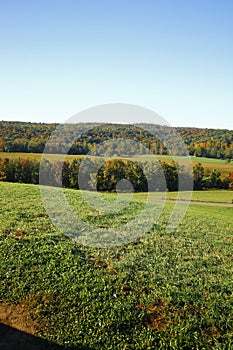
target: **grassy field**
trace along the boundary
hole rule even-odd
[[[191,201],[203,202],[220,203],[225,203],[232,204],[233,196],[233,191],[229,190],[209,190],[203,191],[205,190],[201,191],[193,191],[192,194]],[[137,200],[146,200],[147,197],[147,193],[135,193],[134,195],[134,199]],[[177,192],[167,192],[166,195],[166,199],[170,200],[174,200],[177,199]],[[157,193],[152,193],[151,195],[151,199],[160,199],[165,198],[164,194],[159,192]],[[187,192],[183,191],[185,192],[180,192],[180,200],[184,199],[184,200],[188,197],[186,196]]]
[[[233,196],[233,191],[227,190],[210,190],[206,191],[193,191],[191,200],[194,201],[220,203],[227,203],[232,204]],[[176,199],[177,197],[177,193],[173,192],[168,192],[166,197],[169,199]],[[182,200],[182,192],[180,195]]]
[[[233,349],[233,264],[232,259],[233,237],[232,220],[233,208],[197,206],[191,205],[183,221],[175,231],[166,233],[166,225],[174,204],[167,204],[161,217],[148,233],[136,241],[126,246],[112,249],[95,249],[80,245],[73,240],[66,239],[52,224],[41,202],[39,188],[35,185],[11,184],[1,182],[0,187],[1,194],[0,219],[0,274],[1,278],[0,291],[0,300],[14,305],[21,306],[28,312],[35,325],[36,333],[42,337],[57,344],[78,349],[162,349]],[[66,197],[81,218],[90,222],[107,225],[122,224],[138,215],[144,205],[142,201],[133,201],[125,210],[115,214],[99,215],[83,201],[79,192],[72,190],[65,190]],[[110,193],[104,197],[111,202],[114,198]]]
[[[191,160],[193,164],[201,163],[205,169],[211,170],[216,169],[220,171],[224,174],[228,174],[232,172],[233,172],[233,161],[230,163],[226,163],[226,161],[224,160],[205,158],[195,157],[190,157]],[[28,153],[0,152],[0,158],[8,158],[12,159],[19,158],[24,158],[35,159],[39,161],[41,160],[42,154],[32,153]],[[154,157],[148,156],[144,156],[142,157],[132,158],[132,160],[145,161],[145,160],[150,161],[154,159]],[[158,155],[156,159],[170,163],[172,160],[170,156],[162,156]],[[54,154],[49,156],[50,161],[56,161],[63,158],[61,157],[63,156]],[[71,161],[76,158],[79,157],[84,157],[82,156],[72,155],[68,155],[67,154],[66,159]],[[183,161],[181,160],[185,157],[177,157],[177,159]]]

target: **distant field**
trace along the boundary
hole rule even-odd
[[[40,161],[42,157],[42,154],[38,153],[29,153],[11,152],[0,152],[0,158],[10,158],[8,159],[23,158],[34,159]],[[55,161],[59,159],[62,159],[63,155],[55,154],[51,154],[49,157],[53,160]],[[69,161],[71,158],[71,160],[80,156],[67,155],[66,157]]]
[[[208,171],[212,171],[214,169],[220,170],[219,171],[223,174],[228,174],[233,171],[233,161],[230,162],[232,163],[228,163],[224,160],[198,157],[190,157],[190,159],[193,165],[198,164],[196,163],[201,163],[204,168],[210,170]],[[170,163],[174,159],[169,156],[163,155],[165,156],[159,155],[156,158],[163,161]],[[147,161],[153,160],[154,156],[147,156],[149,157],[144,156],[146,157],[138,157],[133,159],[137,160],[149,160]],[[179,161],[179,159],[182,163],[182,160],[186,159],[186,157],[173,157]]]
[[[224,174],[228,174],[233,171],[233,162],[227,164],[225,160],[195,157],[190,157],[191,160],[193,164],[200,163],[202,164],[205,169],[211,170],[216,169],[220,171]],[[35,159],[40,161],[42,156],[42,154],[34,153],[28,153],[0,152],[0,158],[8,158],[12,159],[17,158],[24,158]],[[154,159],[155,158],[150,156],[146,156],[140,157],[140,156],[136,158],[130,158],[133,160],[143,161],[145,160],[150,161]],[[51,161],[55,161],[61,159],[62,159],[63,155],[53,154],[48,156]],[[155,157],[160,160],[168,162],[168,163],[172,161],[172,158],[169,156],[163,156],[159,155]],[[81,155],[67,155],[66,158],[68,160],[72,160],[76,158],[83,157],[85,157]],[[177,159],[182,161],[185,157],[176,157]]]
[[[194,201],[204,202],[221,203],[225,203],[232,204],[233,196],[233,191],[227,190],[210,190],[206,191],[202,190],[204,191],[193,191],[191,200]],[[144,200],[148,197],[146,193],[135,193],[134,196],[135,200]],[[167,192],[166,195],[166,199],[172,200],[177,199],[177,192]],[[164,194],[158,193],[154,193],[150,196],[154,197],[155,200],[164,198]],[[180,192],[180,200],[184,199],[184,200],[188,197],[186,196],[187,192]]]

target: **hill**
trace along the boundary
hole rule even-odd
[[[65,124],[59,127],[59,131],[56,135],[56,143],[50,151],[56,153],[65,153],[70,140],[76,139],[69,148],[69,154],[85,154],[94,149],[96,145],[102,143],[107,140],[117,138],[129,138],[135,141],[139,141],[155,154],[165,155],[169,154],[166,142],[171,138],[175,145],[176,155],[183,155],[183,148],[180,147],[178,139],[174,136],[176,132],[181,136],[190,154],[198,157],[202,157],[222,159],[233,159],[233,130],[215,129],[185,128],[183,127],[174,128],[165,126],[142,124],[138,125],[108,124],[101,125],[97,124],[80,123],[76,125],[72,124]],[[49,137],[59,125],[57,124],[16,122],[0,121],[0,152],[17,152],[42,153]],[[158,140],[162,133],[164,140]]]

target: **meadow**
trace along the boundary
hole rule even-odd
[[[0,251],[0,303],[7,303],[26,310],[34,325],[36,334],[43,338],[68,348],[79,349],[205,349],[233,349],[233,268],[232,259],[233,237],[232,221],[233,207],[213,207],[190,205],[185,217],[180,225],[172,232],[166,232],[166,225],[175,204],[167,203],[161,216],[146,234],[127,245],[110,249],[100,249],[83,246],[77,241],[68,239],[53,226],[42,204],[38,186],[1,182],[0,229],[1,246]],[[65,193],[67,200],[80,217],[88,222],[106,226],[122,225],[137,216],[144,207],[144,202],[135,197],[128,207],[118,213],[100,214],[84,201],[79,191],[66,189]],[[103,194],[110,204],[115,198],[113,194]]]
[[[199,202],[216,203],[221,203],[232,204],[233,198],[233,192],[230,190],[202,190],[200,191],[192,191],[191,196],[191,201]],[[165,198],[168,200],[176,200],[178,195],[178,193],[176,192],[167,192],[165,197],[163,193],[155,192],[156,193],[151,193],[151,200],[157,200]],[[134,199],[137,200],[146,200],[147,198],[147,193],[135,193],[134,195]],[[179,198],[181,200],[186,200],[188,192],[184,191],[179,193]]]
[[[189,157],[193,165],[201,163],[205,170],[211,171],[215,169],[219,171],[223,174],[227,175],[233,171],[233,160],[229,163],[225,160],[209,158],[199,157]],[[36,160],[41,161],[42,155],[41,153],[31,153],[9,152],[0,152],[0,158],[19,159],[17,158],[26,159],[32,159]],[[131,157],[132,161],[151,161],[155,158],[148,155],[149,156],[139,156],[135,158]],[[171,163],[173,159],[169,156],[163,155],[158,155],[155,157],[159,160],[169,163]],[[63,156],[58,154],[52,154],[48,156],[51,163],[54,159],[54,162],[64,158]],[[72,161],[76,158],[83,158],[83,155],[66,155],[65,159],[68,161]],[[172,157],[175,159],[182,161],[186,157]]]

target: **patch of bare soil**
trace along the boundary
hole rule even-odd
[[[17,329],[21,331],[26,332],[31,334],[35,334],[36,325],[34,321],[32,320],[26,307],[22,304],[15,305],[7,303],[8,302],[1,302],[0,305],[0,321],[1,323]]]
[[[36,328],[36,324],[31,318],[27,309],[24,304],[15,305],[5,302],[0,302],[0,350],[40,350],[44,349],[43,345],[40,339],[34,336]]]

